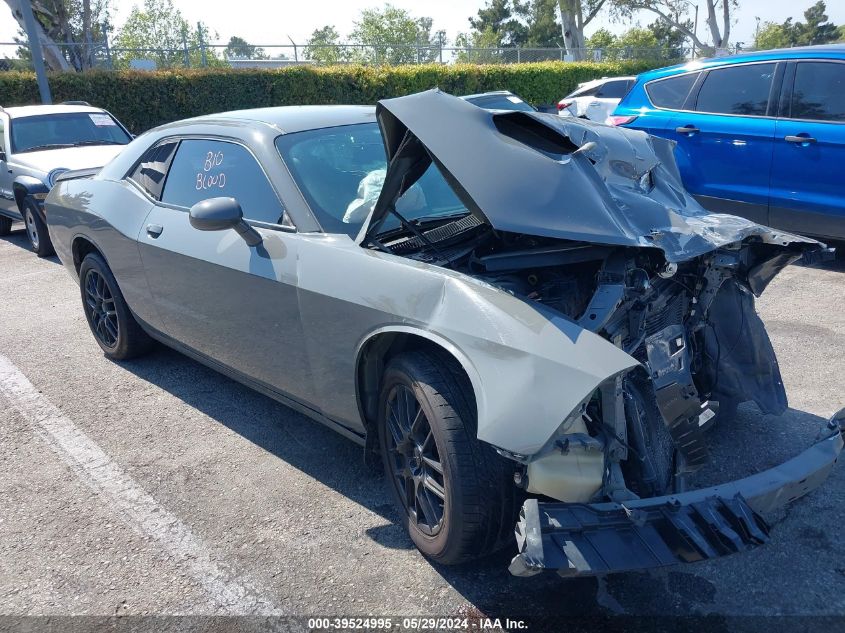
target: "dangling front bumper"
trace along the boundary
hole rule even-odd
[[[619,503],[579,504],[526,500],[516,527],[518,553],[508,568],[515,576],[528,576],[553,569],[563,576],[591,575],[644,569],[713,558],[750,549],[768,541],[768,527],[761,514],[791,502],[817,488],[825,481],[843,449],[845,428],[845,409],[832,418],[822,430],[816,443],[799,455],[773,468],[734,482],[678,494]]]

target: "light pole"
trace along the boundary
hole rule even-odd
[[[694,32],[694,38],[692,44],[692,57],[695,58],[695,49],[697,37],[698,14],[699,10],[699,7],[696,3],[695,7],[694,28],[693,34]]]
[[[48,105],[52,103],[51,96],[43,59],[42,50],[37,27],[31,4],[31,0],[22,0],[20,3],[20,8],[23,15],[33,66],[35,71],[41,99],[42,103]]]

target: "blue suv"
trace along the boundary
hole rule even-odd
[[[612,122],[677,141],[675,154],[685,187],[709,210],[740,215],[765,225],[824,238],[845,240],[845,45],[829,45],[750,53],[729,57],[695,61],[642,74],[614,112]]]

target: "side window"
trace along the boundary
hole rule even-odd
[[[159,201],[161,197],[161,192],[169,163],[178,144],[178,141],[172,140],[158,144],[146,152],[137,166],[128,177],[135,182],[152,197]]]
[[[276,224],[284,224],[284,212],[278,198],[258,162],[246,148],[234,143],[215,140],[186,139],[181,142],[170,167],[161,200],[166,203],[188,208],[205,199],[217,197],[232,197],[238,200],[247,219]]]
[[[595,86],[590,88],[582,90],[583,91],[578,91],[571,96],[575,97],[583,97],[596,96],[600,86]]]
[[[628,82],[623,80],[621,81],[611,81],[604,84],[599,88],[596,96],[600,98],[616,98],[620,99],[626,95],[628,84]]]
[[[775,70],[776,63],[766,63],[764,64],[752,64],[722,68],[710,71],[705,79],[697,98],[696,110],[700,112],[742,115],[766,115],[771,87]]]
[[[826,121],[845,121],[845,64],[829,62],[801,62],[797,64],[790,109],[790,118]]]
[[[660,108],[673,109],[682,109],[690,91],[698,78],[699,72],[694,73],[689,73],[652,82],[645,86],[647,94],[653,105]]]

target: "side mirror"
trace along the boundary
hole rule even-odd
[[[3,162],[7,161],[7,155],[5,151],[6,150],[0,149],[0,161],[4,161]]]
[[[189,213],[189,219],[191,226],[198,230],[205,231],[216,231],[233,229],[246,241],[249,246],[257,246],[262,243],[261,235],[244,220],[242,210],[236,199],[229,197],[218,197],[204,200],[197,203],[192,206]]]

